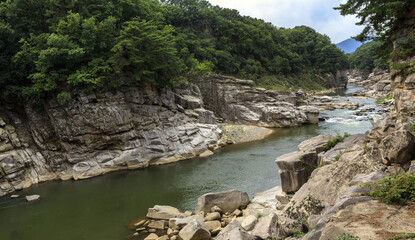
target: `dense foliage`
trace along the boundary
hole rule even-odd
[[[380,47],[381,43],[377,41],[372,41],[364,44],[357,48],[355,52],[349,55],[349,67],[362,70],[366,74],[370,73],[375,69],[373,68],[378,68],[386,70],[388,69],[388,60],[385,60],[379,57],[376,52],[376,49]]]
[[[387,1],[383,0],[349,0],[344,4],[342,4],[337,8],[342,15],[356,15],[360,20],[357,24],[364,26],[363,31],[357,36],[355,38],[360,41],[364,41],[368,39],[378,39],[383,45],[378,49],[380,55],[387,59],[389,58],[392,51],[392,47],[393,35],[407,16],[415,7],[415,1],[411,0],[391,0]]]
[[[282,77],[312,74],[333,73],[347,65],[347,58],[332,44],[327,36],[319,34],[309,27],[302,26],[291,29],[278,28],[258,19],[242,16],[235,10],[212,6],[205,0],[110,0],[106,1],[92,0],[0,0],[0,93],[4,96],[12,96],[23,97],[27,100],[37,101],[52,96],[68,98],[80,91],[93,91],[117,88],[123,84],[148,82],[156,86],[165,86],[176,80],[180,80],[190,76],[214,72],[259,80],[264,76]]]
[[[415,173],[406,173],[401,175],[395,176],[388,176],[377,182],[370,184],[366,184],[367,187],[372,188],[368,195],[380,200],[385,203],[390,204],[405,205],[409,201],[415,201]]]

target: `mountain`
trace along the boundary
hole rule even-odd
[[[337,47],[346,53],[353,53],[358,47],[362,45],[362,43],[351,38],[350,38],[336,44]]]

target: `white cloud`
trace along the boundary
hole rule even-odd
[[[332,8],[346,1],[344,0],[207,0],[213,5],[218,5],[222,7],[236,9],[243,15],[247,15],[252,17],[264,19],[265,21],[270,22],[276,26],[290,28],[301,25],[310,26],[320,33],[328,35],[335,44],[350,37],[356,35],[361,31],[362,27],[354,25],[358,20],[352,16],[342,17],[338,11]]]

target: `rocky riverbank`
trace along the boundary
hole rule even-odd
[[[200,156],[210,155],[215,150],[229,143],[256,140],[269,135],[272,131],[259,126],[274,127],[286,127],[318,122],[318,108],[310,106],[299,106],[295,93],[272,91],[252,87],[252,81],[240,80],[217,75],[212,75],[202,79],[198,85],[190,84],[169,89],[158,89],[148,86],[128,86],[113,92],[89,94],[80,94],[76,99],[60,100],[51,100],[39,109],[35,109],[29,105],[19,106],[11,100],[4,100],[4,104],[0,107],[0,196],[25,188],[37,183],[51,180],[84,179],[123,169],[137,169],[155,165],[164,164]],[[229,136],[224,135],[219,126],[223,123],[244,124],[249,126],[236,127],[232,131],[227,127],[223,128]]]

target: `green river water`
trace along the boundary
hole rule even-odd
[[[277,166],[274,161],[278,156],[295,150],[300,142],[320,134],[342,132],[355,133],[363,133],[371,127],[368,118],[354,115],[356,111],[344,110],[322,111],[321,116],[327,116],[328,120],[317,125],[307,125],[284,129],[277,129],[274,134],[264,140],[248,143],[228,146],[215,152],[213,156],[201,159],[197,158],[176,163],[139,170],[114,173],[81,181],[60,181],[43,183],[16,193],[22,196],[32,194],[40,194],[42,199],[36,202],[28,203],[22,198],[12,200],[7,197],[0,199],[0,239],[27,240],[41,240],[46,239],[69,240],[86,239],[90,240],[115,239],[125,239],[134,232],[125,227],[130,221],[146,214],[148,208],[158,204],[175,206],[183,210],[193,210],[199,195],[209,192],[237,189],[246,191],[251,197],[255,194],[280,184]],[[375,106],[374,99],[356,99],[348,97],[354,101],[362,103],[367,107]],[[362,89],[357,87],[352,87],[337,93],[343,95]],[[373,118],[378,116],[373,113]]]

